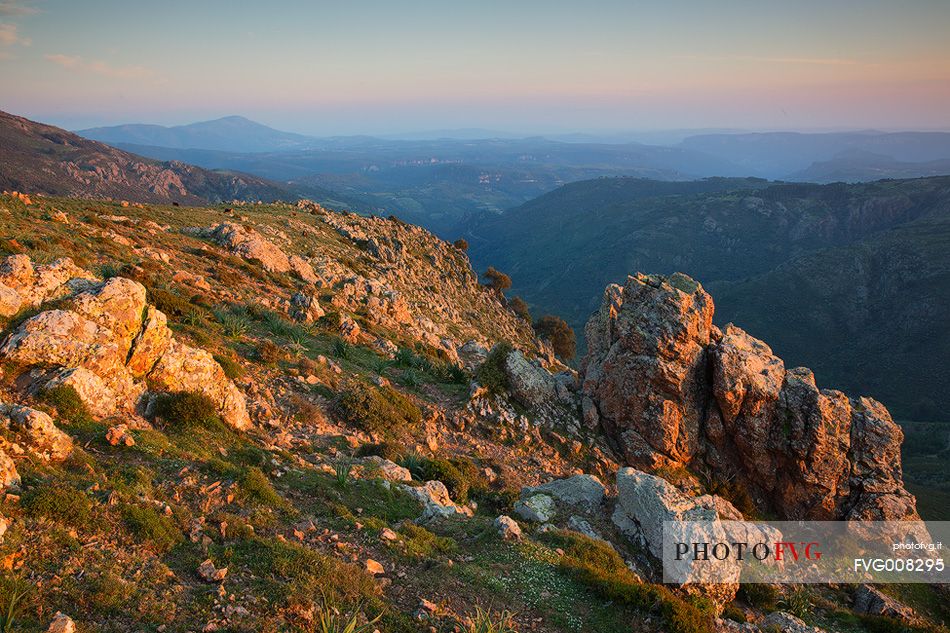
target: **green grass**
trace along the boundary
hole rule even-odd
[[[391,387],[375,387],[355,380],[339,397],[335,404],[335,410],[344,422],[368,432],[387,437],[399,437],[418,426],[422,417],[421,411],[414,402]]]
[[[92,518],[92,502],[86,493],[60,481],[36,485],[23,496],[22,505],[25,512],[31,517],[40,517],[78,528],[87,528]]]
[[[669,633],[711,633],[715,630],[711,617],[662,585],[644,584],[635,578],[617,552],[606,543],[573,532],[559,531],[546,534],[546,540],[564,551],[558,567],[587,585],[604,598],[644,611],[657,613],[663,620]]]
[[[438,554],[452,554],[458,551],[459,547],[455,540],[449,537],[439,536],[424,527],[412,523],[406,522],[398,529],[403,538],[399,544],[403,553],[409,558],[413,560],[431,559]]]
[[[121,512],[123,521],[130,532],[140,539],[147,541],[154,545],[159,551],[164,552],[169,550],[182,540],[182,534],[175,523],[170,517],[160,514],[152,508],[138,505],[126,505]]]

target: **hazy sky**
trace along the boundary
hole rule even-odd
[[[379,133],[467,127],[536,132],[718,127],[765,128],[950,128],[950,0],[772,1],[506,1],[272,1],[0,0],[0,109],[72,128],[128,122],[176,124],[237,113],[286,130],[318,134]]]

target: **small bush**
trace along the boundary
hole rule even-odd
[[[249,467],[244,472],[240,478],[239,484],[242,491],[249,499],[270,507],[282,507],[286,506],[286,502],[276,490],[271,483],[269,479],[259,467]]]
[[[265,339],[258,344],[256,349],[257,355],[261,362],[271,365],[278,363],[284,356],[283,350],[270,339]]]
[[[422,481],[436,480],[441,481],[445,485],[453,500],[460,503],[468,502],[470,490],[480,484],[480,474],[474,464],[466,460],[456,459],[451,460],[443,459],[434,459],[420,458],[414,470],[410,469],[414,477]]]
[[[508,303],[508,307],[518,316],[529,323],[533,320],[532,319],[528,305],[520,296],[513,296]]]
[[[60,483],[54,483],[47,485],[42,485],[30,491],[23,497],[22,505],[27,514],[34,517],[40,517],[75,527],[84,527],[90,522],[92,515],[92,502],[84,492],[70,486]]]
[[[421,526],[406,522],[399,528],[399,532],[404,538],[403,542],[406,554],[415,560],[430,558],[436,554],[449,554],[457,551],[458,545],[454,539],[446,537],[441,537]]]
[[[497,394],[506,392],[509,388],[509,382],[505,366],[507,356],[514,350],[510,344],[504,342],[498,344],[491,350],[486,359],[477,369],[475,375],[476,381],[491,393]]]
[[[202,426],[215,422],[219,419],[216,405],[211,399],[203,394],[192,392],[176,392],[158,395],[153,407],[154,414],[169,424],[183,427],[195,425]]]
[[[41,400],[54,407],[59,417],[73,424],[82,424],[93,420],[87,408],[74,388],[68,385],[61,385],[45,390],[40,393]]]
[[[469,246],[468,242],[464,238],[459,238],[453,242],[453,246],[457,249],[464,252],[468,250]]]
[[[232,357],[228,355],[213,355],[214,359],[221,367],[227,377],[232,380],[241,378],[245,372],[244,368]]]
[[[171,518],[160,514],[152,508],[134,505],[126,505],[122,511],[122,518],[127,528],[139,538],[150,541],[162,552],[169,550],[182,540],[182,534]]]
[[[416,426],[421,422],[422,415],[420,410],[409,398],[389,387],[378,388],[359,382],[355,382],[339,396],[335,404],[335,409],[344,422],[369,432],[383,435],[392,434],[401,435],[407,430]]]
[[[556,355],[566,361],[573,359],[576,353],[576,340],[574,331],[562,318],[551,315],[547,315],[540,318],[533,326],[538,336],[550,342]]]
[[[740,585],[737,596],[750,606],[767,611],[774,611],[777,607],[779,596],[779,591],[769,584],[759,584],[745,583]]]

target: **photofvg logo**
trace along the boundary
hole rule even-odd
[[[944,543],[950,543],[950,522],[865,522],[847,521],[825,522],[669,521],[663,523],[663,560],[664,582],[677,584],[754,583],[947,583],[950,579],[944,559]]]

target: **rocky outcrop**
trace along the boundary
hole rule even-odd
[[[12,316],[22,309],[36,307],[48,300],[55,299],[70,293],[84,280],[95,281],[94,277],[74,264],[70,258],[62,258],[45,265],[34,266],[29,257],[25,255],[13,255],[6,258],[0,265],[0,317]]]
[[[455,517],[470,517],[473,513],[469,508],[457,505],[451,498],[447,488],[441,481],[431,480],[420,486],[415,486],[404,484],[400,484],[401,489],[423,505],[423,513],[419,520],[425,521]]]
[[[24,321],[0,345],[0,358],[34,368],[34,390],[66,386],[71,387],[93,415],[103,417],[122,411],[133,412],[147,387],[170,391],[192,391],[204,394],[217,404],[222,418],[237,429],[250,427],[244,396],[225,375],[222,369],[208,352],[190,347],[173,338],[164,314],[147,303],[145,288],[137,282],[119,277],[96,283],[90,281],[87,273],[73,271],[64,263],[56,269],[77,275],[60,287],[72,286],[74,293],[66,298],[60,308],[44,311]],[[36,274],[28,260],[8,258],[1,267],[5,270],[19,270],[22,274],[10,275],[24,285],[13,288],[24,297],[36,291]],[[56,279],[63,279],[65,274],[57,273]]]
[[[218,406],[218,410],[223,420],[234,428],[241,430],[251,427],[251,423],[247,410],[245,397],[225,375],[221,367],[207,351],[194,348],[174,339],[168,350],[160,359],[148,376],[150,385],[169,392],[198,392],[208,397]]]
[[[13,434],[18,444],[25,448],[32,455],[46,461],[60,461],[69,456],[73,448],[72,438],[55,426],[52,419],[48,414],[25,406],[0,402],[0,428]]]
[[[293,254],[289,256],[279,247],[268,240],[254,229],[233,222],[225,222],[207,228],[190,230],[193,234],[210,239],[233,254],[259,265],[268,272],[281,273],[290,272],[307,283],[316,283],[319,279],[311,264],[303,258]]]
[[[749,491],[755,504],[790,519],[917,519],[914,499],[903,487],[900,460],[901,432],[883,405],[868,398],[850,399],[839,391],[818,389],[812,372],[803,368],[788,370],[767,345],[730,324],[721,331],[712,324],[713,301],[700,284],[681,274],[668,277],[635,275],[622,287],[608,287],[601,307],[587,325],[588,353],[582,364],[585,418],[599,423],[627,464],[645,469],[678,468],[706,473],[721,481],[731,481]]]

